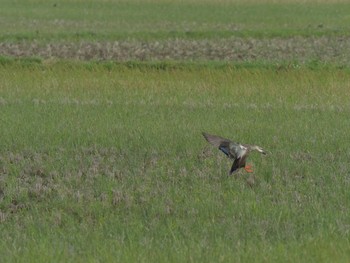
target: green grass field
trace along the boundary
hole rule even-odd
[[[126,2],[76,1],[3,1],[4,7],[0,9],[0,21],[8,26],[0,28],[0,253],[2,262],[348,262],[350,258],[350,142],[348,138],[350,123],[350,70],[345,54],[326,53],[329,59],[298,50],[307,60],[280,56],[278,60],[268,60],[264,55],[238,61],[231,60],[189,59],[182,55],[175,60],[144,59],[129,61],[107,61],[97,55],[93,60],[41,56],[28,46],[67,43],[79,50],[83,42],[126,41],[141,43],[164,41],[233,41],[235,37],[246,38],[255,46],[255,41],[296,38],[337,39],[336,43],[345,47],[347,36],[350,5],[340,1],[307,3],[289,0],[282,3],[272,1],[256,2],[203,1],[175,2],[156,0]],[[249,160],[255,173],[248,174],[242,170],[232,177],[227,176],[231,163],[221,152],[209,146],[201,135],[203,131],[263,147],[269,155],[252,154]],[[52,15],[50,9],[60,24],[51,31]],[[7,44],[16,49],[10,56],[4,48]],[[241,25],[233,31],[224,31],[231,25]],[[186,33],[186,22],[190,25],[191,34]],[[325,51],[332,48],[321,41]],[[84,32],[77,38],[76,31]]]
[[[71,1],[67,0],[59,1],[47,1],[43,0],[27,1],[17,1],[3,0],[0,12],[1,21],[3,25],[0,30],[1,41],[33,40],[47,42],[47,41],[116,40],[132,38],[144,40],[151,39],[160,40],[168,38],[225,38],[233,36],[256,37],[266,37],[275,36],[286,37],[294,35],[312,36],[329,35],[349,35],[350,29],[350,5],[345,2],[338,1],[322,3],[315,1],[297,1],[290,0],[284,1],[246,1],[242,0],[234,1],[193,0],[189,1],[176,0],[120,1],[113,0],[99,1]]]

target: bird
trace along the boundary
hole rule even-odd
[[[216,135],[212,135],[204,132],[201,133],[207,141],[215,147],[222,151],[229,158],[234,161],[228,175],[231,175],[240,168],[244,168],[247,173],[252,173],[251,165],[246,165],[246,160],[249,154],[253,151],[257,151],[262,154],[266,155],[266,153],[262,147],[255,145],[243,144],[236,142],[230,140]]]

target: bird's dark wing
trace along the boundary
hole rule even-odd
[[[202,133],[205,139],[211,144],[216,147],[220,147],[220,145],[224,143],[228,144],[232,141],[228,139],[226,139],[224,138],[219,136],[213,135],[206,133],[202,132],[204,133]]]
[[[225,142],[227,141],[223,142],[222,142],[218,148],[226,155],[230,158],[232,159],[236,159],[238,155],[238,154],[235,144],[236,146],[236,144],[230,141],[231,142]]]
[[[235,143],[230,140],[219,136],[207,134],[208,133],[203,133],[204,138],[211,144],[216,147],[218,148],[226,155],[230,158],[232,159],[236,159],[239,154],[240,151],[239,144]]]
[[[241,160],[238,158],[239,159],[235,159],[233,163],[229,173],[230,175],[238,169],[240,168],[239,165],[239,161]]]
[[[219,146],[219,148],[223,153],[229,157],[230,157],[230,154],[229,145],[225,145],[223,144]]]
[[[229,174],[231,175],[234,172],[240,168],[245,167],[246,163],[246,156],[241,157],[243,158],[240,157],[235,159],[233,163]]]

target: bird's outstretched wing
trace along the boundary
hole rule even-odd
[[[235,159],[241,156],[241,154],[242,146],[238,143],[233,142],[230,140],[219,136],[213,135],[206,133],[203,132],[202,134],[207,141],[215,147],[219,148],[222,152],[230,158]]]

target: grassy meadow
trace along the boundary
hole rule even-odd
[[[12,65],[0,69],[2,82],[1,99],[1,229],[2,237],[0,248],[4,259],[20,261],[116,261],[232,261],[330,261],[346,261],[350,258],[349,239],[349,143],[348,138],[349,117],[349,70],[299,70],[277,71],[262,69],[213,69],[139,70],[120,67],[108,68],[102,65],[91,67],[58,65],[29,68]],[[208,146],[201,135],[201,130],[263,146],[270,153],[265,158],[255,154],[250,157],[255,171],[252,176],[241,172],[235,177],[226,176],[231,164],[220,152]]]
[[[207,0],[172,1],[168,0],[136,0],[126,1],[110,0],[100,1],[92,0],[88,1],[70,0],[53,1],[37,0],[17,1],[3,0],[0,14],[2,25],[0,32],[2,41],[34,40],[40,42],[61,41],[110,41],[127,39],[154,40],[160,41],[168,38],[205,39],[211,38],[246,37],[283,37],[294,36],[349,35],[350,29],[350,5],[344,1],[307,1],[293,0],[279,1],[267,0],[263,1],[251,0],[223,0],[219,1]]]
[[[347,46],[350,5],[342,1],[225,1],[170,1],[164,0],[130,1],[3,1],[4,8],[0,8],[0,21],[7,26],[0,29],[0,252],[2,262],[348,262],[350,258],[350,142],[348,138],[350,123],[350,69],[346,53],[327,52],[332,48]],[[231,60],[224,50],[222,59],[213,59],[209,56],[189,58],[180,51],[173,59],[159,59],[151,56],[133,60],[106,60],[101,49],[94,51],[96,56],[69,59],[71,46],[80,50],[114,42],[151,47],[146,43],[188,43],[202,42],[208,53],[212,51],[204,41],[221,42],[217,51],[237,39],[252,46],[253,52],[239,60]],[[200,134],[204,131],[242,142],[260,145],[269,153],[265,157],[253,152],[249,159],[254,171],[250,175],[243,170],[232,176],[227,176],[231,163],[223,154],[209,145]],[[272,49],[261,55],[259,43],[280,43],[281,39],[291,46],[313,39],[309,49]],[[43,54],[58,43],[64,59],[57,53]],[[275,50],[289,56],[279,56],[273,60]],[[320,45],[326,52],[317,50]]]

